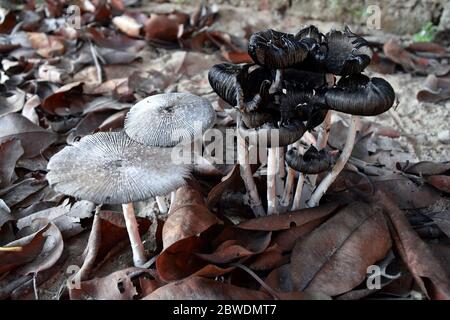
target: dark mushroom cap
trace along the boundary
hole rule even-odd
[[[369,65],[371,57],[371,52],[368,46],[368,42],[364,39],[352,33],[346,25],[344,32],[333,30],[326,35],[328,48],[328,51],[326,59],[326,66],[329,72],[334,74],[343,76],[353,74],[357,74],[361,72]]]
[[[124,132],[101,132],[93,135],[86,136],[71,146],[66,147],[51,158],[47,167],[49,171],[46,177],[51,187],[59,192],[96,203],[123,204],[147,199],[153,196],[167,194],[185,184],[185,179],[190,175],[190,166],[183,164],[174,164],[171,158],[171,149],[150,147],[145,146],[131,139]]]
[[[267,122],[269,122],[273,121],[273,117],[270,113],[266,112],[252,111],[254,112],[243,112],[241,113],[241,117],[243,122],[247,128],[255,128],[260,126]]]
[[[328,90],[325,94],[325,102],[327,107],[334,110],[354,115],[371,116],[380,114],[388,110],[393,106],[395,99],[395,93],[391,85],[384,79],[375,77],[371,78],[361,74],[344,77],[340,79],[336,86]]]
[[[270,29],[268,29],[255,33],[250,37],[248,47],[248,52],[255,63],[270,69],[283,69],[299,63],[305,59],[308,53],[308,49],[302,42],[295,39],[294,35],[280,32]]]
[[[216,114],[211,104],[207,99],[188,93],[167,93],[151,96],[142,100],[133,106],[130,110],[125,120],[125,131],[128,136],[134,140],[147,146],[164,147],[172,147],[180,143],[189,143],[214,125],[216,118]]]
[[[272,80],[272,76],[270,70],[258,67],[248,72],[252,64],[236,65],[228,63],[222,63],[213,66],[208,73],[208,79],[211,86],[216,93],[225,101],[231,105],[250,111],[255,110],[266,104],[269,98],[269,91]],[[239,105],[244,102],[244,105]]]
[[[324,37],[324,36],[315,25],[309,25],[304,27],[295,34],[295,38],[301,40],[309,38],[314,40],[319,44],[323,41]]]
[[[317,174],[325,171],[329,169],[332,163],[332,159],[325,150],[318,151],[314,146],[310,146],[310,148],[305,152],[303,156],[299,154],[296,148],[293,148],[288,151],[285,158],[288,165],[293,169],[299,172],[307,174]]]
[[[255,128],[248,128],[242,121],[238,127],[238,133],[243,138],[251,145],[257,145],[260,143],[269,148],[286,146],[293,143],[301,138],[305,132],[306,129],[302,121],[295,120],[287,124],[277,125],[272,122],[267,122],[260,126]]]

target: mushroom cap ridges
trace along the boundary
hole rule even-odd
[[[96,203],[121,204],[144,200],[156,195],[162,195],[167,194],[185,184],[186,179],[190,174],[191,166],[183,164],[176,164],[172,161],[171,154],[172,149],[147,147],[131,139],[123,132],[102,132],[84,137],[73,145],[66,147],[51,158],[48,164],[48,171],[47,178],[52,188],[59,192]]]
[[[188,143],[192,141],[214,125],[216,118],[216,114],[211,104],[207,99],[188,93],[166,93],[148,97],[135,104],[127,115],[125,122],[125,131],[128,136],[134,140],[149,146],[162,147],[172,147],[181,142]]]

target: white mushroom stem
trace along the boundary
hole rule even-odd
[[[282,87],[282,83],[284,74],[284,70],[282,69],[277,69],[276,72],[275,80],[272,84],[271,88],[269,90],[270,93],[273,93],[279,91]]]
[[[237,133],[237,146],[238,160],[240,167],[240,173],[247,191],[248,195],[250,199],[250,205],[254,213],[257,217],[266,215],[265,213],[253,176],[249,162],[249,158],[246,144],[244,139]]]
[[[131,245],[133,257],[133,260],[135,267],[140,267],[146,264],[146,259],[144,251],[144,247],[141,240],[138,228],[138,224],[135,215],[134,208],[132,202],[127,204],[123,204],[122,206],[125,222]]]
[[[294,182],[295,184],[296,171],[288,166],[287,172],[286,181],[282,197],[281,198],[280,205],[283,210],[287,209],[290,205],[292,200]],[[295,146],[297,149],[301,146],[298,140],[297,142],[287,147],[290,149]]]
[[[304,183],[305,179],[305,175],[303,173],[299,173],[299,175],[298,180],[295,192],[294,201],[293,200],[292,210],[299,210],[301,207],[301,197]]]
[[[331,128],[331,116],[332,112],[333,111],[329,110],[323,122],[320,127],[320,131],[319,132],[317,141],[315,145],[315,146],[317,150],[321,150],[325,148],[327,144],[330,130]],[[308,180],[310,184],[312,189],[314,189],[316,184],[317,176],[317,174],[313,174],[308,176]]]
[[[329,187],[335,180],[344,167],[348,160],[352,152],[355,141],[356,134],[356,130],[359,124],[359,117],[352,114],[350,121],[350,127],[349,127],[345,144],[341,154],[332,169],[325,177],[320,183],[314,191],[307,203],[307,207],[314,207],[318,205],[322,197],[325,193]]]
[[[277,207],[276,186],[277,162],[277,148],[268,148],[267,171],[267,214],[269,215],[278,213]]]
[[[299,173],[298,179],[294,195],[294,197],[293,202],[291,210],[296,210],[300,209],[301,205],[301,197],[304,183],[305,179],[305,175],[303,173]],[[303,147],[299,142],[296,146],[297,150],[298,150],[299,154],[303,155],[304,151]]]
[[[275,177],[276,181],[276,196],[277,202],[279,202],[282,196],[284,188],[284,180],[286,176],[285,161],[285,148],[283,147],[278,147],[277,149],[276,147],[277,168]]]
[[[156,200],[160,213],[162,213],[164,214],[168,212],[168,210],[167,206],[165,202],[165,198],[162,196],[155,196]]]

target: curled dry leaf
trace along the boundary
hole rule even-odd
[[[173,42],[177,40],[178,36],[179,26],[186,21],[186,17],[181,15],[173,14],[167,15],[151,14],[149,18],[146,22],[144,27],[146,40],[155,41]]]
[[[239,179],[240,175],[240,167],[239,165],[235,165],[231,171],[225,176],[222,179],[220,183],[213,187],[209,193],[208,194],[206,202],[208,207],[209,208],[213,208],[220,200],[220,199],[225,191],[234,183]]]
[[[11,242],[3,247],[20,247],[20,251],[0,251],[0,274],[11,270],[26,263],[33,261],[37,257],[44,247],[46,241],[45,232],[49,229],[51,225],[47,223],[43,227],[40,221],[35,222],[29,230],[30,234],[23,234],[23,237]]]
[[[444,175],[435,175],[433,176],[427,177],[426,180],[428,183],[432,185],[436,188],[444,192],[449,193],[450,193],[450,176]]]
[[[17,272],[24,275],[33,273],[35,274],[44,270],[48,269],[54,265],[60,258],[64,248],[64,243],[61,232],[58,228],[54,223],[50,222],[45,218],[39,218],[34,220],[33,219],[33,224],[38,223],[40,227],[49,226],[43,234],[45,241],[42,249],[38,256],[29,263],[19,268]]]
[[[450,172],[450,161],[444,162],[421,161],[421,162],[412,163],[408,162],[404,163],[401,162],[396,164],[397,169],[403,172],[419,176],[424,176],[441,175],[447,173],[445,172]]]
[[[319,292],[332,296],[338,295],[349,291],[361,283],[366,276],[367,267],[382,259],[391,247],[391,241],[387,224],[379,208],[360,202],[355,202],[348,205],[306,237],[298,240],[291,255],[291,275],[294,289],[302,291]]]
[[[5,94],[0,95],[0,116],[6,114],[16,112],[22,110],[23,106],[24,106],[26,94],[22,91],[17,90],[9,92]]]
[[[20,140],[24,151],[23,158],[30,158],[38,155],[57,140],[57,135],[54,133],[44,129],[38,126],[19,114],[13,113],[0,117],[0,142],[14,138]]]
[[[73,300],[89,299],[100,300],[130,300],[137,299],[149,295],[163,284],[154,270],[144,269],[132,267],[123,270],[117,271],[105,277],[99,278],[95,278],[91,280],[81,282],[78,288],[74,287],[69,290],[70,298]]]
[[[385,193],[378,191],[374,196],[373,201],[382,205],[385,213],[389,218],[393,226],[393,230],[392,234],[396,248],[422,291],[431,299],[450,299],[450,279],[438,258],[434,254],[430,247],[414,232],[404,214],[399,208]]]
[[[44,180],[33,178],[27,178],[8,187],[4,189],[0,190],[0,196],[9,207],[13,207],[20,204],[24,201],[28,199],[32,203],[37,200],[35,199],[29,199],[34,195],[44,189],[49,184]],[[39,201],[40,199],[36,199]]]
[[[445,100],[450,99],[450,78],[439,78],[432,74],[429,74],[424,83],[422,88],[418,91],[416,96],[419,101],[432,102],[436,103],[437,102]]]
[[[58,115],[63,116],[76,114],[81,112],[85,103],[82,99],[82,82],[72,82],[74,83],[67,84],[63,86],[57,90],[51,95],[47,97],[42,101],[41,108],[47,112],[53,115]]]
[[[146,300],[267,300],[271,299],[271,296],[261,291],[252,290],[221,282],[196,276],[194,276],[186,279],[168,284],[156,290],[143,299]]]
[[[176,242],[189,237],[197,235],[205,231],[214,225],[221,223],[219,219],[208,210],[201,194],[190,186],[185,186],[177,190],[175,200],[172,204],[168,218],[164,224],[162,237],[164,249],[169,247]]]
[[[15,174],[15,169],[17,161],[24,153],[20,140],[14,139],[13,139],[0,142],[0,159],[2,159],[0,163],[0,189],[8,186],[17,178]]]
[[[83,200],[70,204],[67,198],[61,205],[32,213],[17,220],[17,227],[20,229],[29,224],[34,220],[40,218],[46,218],[57,226],[65,239],[69,238],[85,230],[81,223],[82,219],[91,218],[95,205],[91,202]]]

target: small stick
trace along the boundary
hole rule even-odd
[[[97,74],[97,78],[98,84],[101,84],[103,82],[102,79],[102,69],[100,63],[99,63],[97,54],[98,54],[94,46],[91,41],[89,41],[90,49],[93,59],[96,68]]]
[[[132,203],[122,205],[124,217],[131,245],[133,256],[133,261],[135,266],[138,267],[143,266],[146,262],[145,254],[144,251],[144,247],[141,240],[138,228],[138,224],[135,215],[134,208]]]
[[[277,206],[276,187],[276,183],[275,179],[277,168],[277,148],[268,148],[267,172],[267,211],[268,215],[274,214],[278,213]]]
[[[260,198],[253,176],[249,162],[247,147],[244,139],[237,133],[237,145],[238,161],[240,165],[240,173],[245,185],[248,194],[250,199],[250,205],[256,217],[265,216],[265,211],[262,205]]]
[[[156,200],[160,213],[165,214],[169,211],[168,210],[167,206],[165,202],[165,198],[162,196],[155,196]]]
[[[314,207],[318,205],[322,196],[323,196],[329,187],[335,180],[344,167],[350,156],[352,152],[355,141],[356,134],[356,130],[359,124],[359,117],[352,114],[350,121],[351,121],[349,129],[347,134],[347,138],[343,149],[341,154],[337,160],[331,171],[325,177],[314,191],[311,197],[307,203],[307,207]]]

